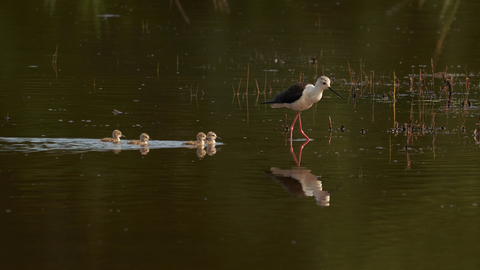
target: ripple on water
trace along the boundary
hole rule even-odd
[[[137,150],[143,147],[142,146],[127,144],[127,141],[123,141],[119,144],[99,142],[101,141],[98,139],[76,138],[37,138],[15,137],[0,137],[0,151],[5,151],[30,152],[66,150],[76,152],[96,151]],[[143,148],[151,150],[153,149],[174,148],[185,148],[186,146],[182,145],[182,141],[168,141],[150,140],[148,146]],[[222,145],[222,143],[217,143],[217,145]]]

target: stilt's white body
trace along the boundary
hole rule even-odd
[[[290,128],[290,136],[292,140],[292,133],[294,125],[298,117],[299,121],[300,131],[303,136],[309,140],[308,136],[304,133],[302,128],[301,121],[300,112],[308,109],[315,103],[321,100],[324,90],[329,89],[339,96],[342,97],[330,87],[330,79],[325,76],[321,76],[317,81],[315,85],[303,83],[298,83],[289,87],[284,91],[275,96],[273,100],[267,101],[263,103],[270,103],[272,108],[280,108],[284,107],[292,109],[297,111],[297,114]]]
[[[308,109],[315,103],[321,100],[323,95],[323,91],[330,88],[330,79],[322,75],[317,81],[315,85],[311,84],[297,84],[290,87],[288,89],[276,96],[272,103],[270,102],[272,108],[280,108],[284,107],[292,109],[298,111],[303,111]],[[286,101],[285,103],[282,103],[282,99]],[[293,101],[296,97],[297,99]]]
[[[313,85],[308,83],[302,93],[302,95],[299,99],[292,103],[277,103],[271,104],[272,109],[273,108],[280,108],[284,107],[292,109],[298,111],[303,111],[308,109],[315,103],[322,99],[324,89],[319,89]]]

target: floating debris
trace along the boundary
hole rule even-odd
[[[116,18],[122,16],[118,14],[97,14],[97,17],[108,19],[109,18]]]
[[[119,111],[115,109],[114,108],[113,113],[114,115],[121,114],[124,112]]]

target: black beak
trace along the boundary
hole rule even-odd
[[[343,97],[340,95],[330,87],[327,88],[329,89],[341,98]]]

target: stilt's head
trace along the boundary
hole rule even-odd
[[[122,135],[121,131],[117,130],[114,130],[112,134],[112,137],[116,139],[120,139],[120,137],[124,137],[126,136]]]
[[[148,134],[144,133],[143,132],[140,136],[140,141],[143,142],[147,142],[150,138]]]
[[[339,94],[330,87],[330,80],[329,78],[325,76],[321,76],[317,81],[315,85],[315,88],[319,89],[322,92],[327,89],[329,89],[333,92],[340,97],[341,97]]]

